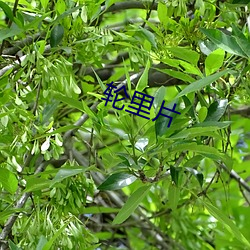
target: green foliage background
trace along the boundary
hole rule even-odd
[[[61,249],[250,249],[250,222],[249,149],[250,145],[249,68],[250,46],[248,1],[179,0],[163,1],[107,1],[59,0],[55,1],[15,0],[0,2],[0,134],[0,249],[34,249],[38,250]],[[111,102],[106,106],[103,100],[106,84],[113,81],[118,86],[125,86],[131,98],[136,90],[154,96],[154,104],[150,111],[149,120],[125,112],[130,100],[123,100],[124,110],[113,109]],[[176,102],[179,115],[173,116],[172,125],[168,127],[169,118],[161,116],[154,122],[150,121],[156,116],[163,101],[171,109]]]

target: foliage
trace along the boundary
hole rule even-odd
[[[28,0],[0,1],[0,106],[1,110],[0,119],[0,201],[0,249],[170,249],[250,249],[249,215],[250,193],[249,178],[250,117],[249,96],[249,50],[250,46],[248,1],[183,0],[159,1],[130,1],[102,0],[96,1],[71,0],[43,1]],[[128,112],[135,90],[155,98],[147,119]],[[125,98],[124,90],[116,95],[120,105],[104,101],[107,84],[112,82],[125,89],[129,98]],[[152,121],[162,109],[162,104],[166,107],[156,121]],[[170,111],[174,106],[179,114]],[[173,117],[170,127],[169,119],[166,115]]]

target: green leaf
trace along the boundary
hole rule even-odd
[[[216,29],[208,29],[200,28],[201,32],[202,32],[213,42],[220,48],[232,54],[238,55],[242,57],[246,57],[246,55],[237,42],[236,38],[232,36],[227,35],[221,31]]]
[[[119,212],[120,209],[111,207],[94,206],[90,206],[92,207],[82,207],[80,210],[81,213],[84,214],[97,214],[110,213],[114,213]]]
[[[72,107],[77,109],[83,112],[85,112],[85,111],[81,102],[75,99],[71,98],[67,96],[65,96],[57,92],[53,92],[55,93],[53,94],[54,98],[62,102],[67,104]]]
[[[7,169],[3,168],[0,168],[0,182],[4,188],[5,189],[12,194],[14,194],[16,191],[18,187],[18,181],[16,177],[12,172]]]
[[[177,167],[170,166],[170,172],[171,178],[175,185],[178,186],[179,174],[179,172],[182,170],[179,168],[175,168]]]
[[[162,86],[159,88],[158,89],[155,94],[154,101],[154,105],[155,109],[161,108],[160,107],[164,99],[166,92],[166,87]]]
[[[189,49],[178,47],[174,47],[167,49],[176,57],[191,63],[192,65],[196,66],[199,60],[200,54],[197,52]]]
[[[191,128],[186,129],[170,137],[170,139],[188,139],[193,138],[197,136],[207,135],[206,134],[207,132],[214,131],[220,128],[216,127],[194,127],[196,128],[191,127]]]
[[[67,222],[63,222],[65,223],[61,228],[55,232],[53,236],[45,245],[42,250],[47,250],[51,249],[52,246],[54,242],[65,229],[68,225],[70,223],[68,222],[66,223]]]
[[[150,66],[150,60],[148,60],[146,64],[146,66],[143,73],[142,74],[137,84],[136,89],[136,90],[140,92],[144,90],[147,87],[148,83],[148,73]]]
[[[216,122],[220,120],[220,119],[224,114],[227,108],[228,102],[228,100],[227,99],[224,99],[216,101],[209,106],[208,111],[207,118],[206,116],[205,122],[211,121],[215,121]]]
[[[113,174],[106,179],[98,188],[100,190],[117,190],[129,185],[134,182],[137,178],[133,175],[124,172],[121,172]]]
[[[37,246],[36,249],[37,250],[43,250],[43,248],[46,244],[48,242],[45,236],[43,235],[41,235]]]
[[[56,183],[60,182],[66,178],[67,178],[71,176],[73,176],[86,171],[86,169],[82,167],[76,166],[77,167],[69,166],[64,166],[66,167],[61,168],[58,172],[54,178],[51,183],[51,186],[55,184]]]
[[[209,54],[205,61],[205,72],[207,76],[210,75],[220,69],[220,68],[223,64],[224,61],[225,51],[221,49],[218,49]]]
[[[204,181],[204,177],[202,173],[193,168],[186,167],[185,169],[193,175],[195,176],[199,183],[202,188],[202,186]]]
[[[205,119],[207,115],[208,109],[204,106],[202,106],[198,112],[198,114],[199,122],[203,122]]]
[[[23,250],[20,248],[16,245],[10,240],[8,241],[10,249],[11,250]]]
[[[220,222],[221,222],[226,229],[235,237],[239,240],[246,246],[249,248],[250,248],[250,243],[240,231],[233,221],[228,218],[223,212],[211,204],[200,199],[203,203],[210,214],[214,217]]]
[[[14,21],[14,17],[13,13],[11,9],[7,4],[2,1],[0,1],[0,8],[2,8],[6,16],[12,21]]]
[[[232,3],[233,4],[241,4],[245,5],[249,4],[250,1],[248,0],[233,0]]]
[[[169,187],[168,192],[168,203],[170,208],[174,211],[177,209],[178,202],[180,197],[180,189],[172,182]]]
[[[16,36],[23,32],[24,30],[19,28],[19,27],[15,25],[10,28],[4,29],[2,29],[0,31],[0,42],[7,38],[14,36]]]
[[[145,42],[145,40],[149,41],[153,48],[156,48],[157,46],[155,39],[155,35],[153,33],[146,29],[141,27],[142,26],[139,26],[140,30],[135,33],[138,34],[139,32],[142,37]]]
[[[195,127],[217,127],[217,129],[220,129],[228,127],[228,126],[233,123],[230,121],[225,121],[221,122],[215,121],[203,121],[205,122],[198,123],[192,126]]]
[[[168,10],[167,12],[167,7],[165,3],[161,2],[158,3],[157,11],[158,17],[161,23],[166,24],[167,24],[168,18],[167,14]]]
[[[121,209],[117,215],[112,223],[113,224],[120,224],[123,222],[131,215],[141,202],[148,192],[151,186],[152,185],[145,185],[139,188],[131,195],[130,196],[127,201]]]
[[[26,187],[24,191],[25,192],[37,191],[42,190],[49,188],[51,184],[51,180],[46,179],[41,177],[33,176],[31,176],[26,178]]]
[[[182,72],[171,69],[163,69],[155,68],[156,70],[166,74],[168,74],[168,75],[181,80],[184,81],[191,83],[191,82],[195,81],[195,79],[187,74]]]
[[[176,98],[178,98],[189,93],[191,93],[199,90],[203,88],[217,80],[224,75],[232,71],[228,70],[224,70],[220,72],[219,72],[201,79],[194,82],[189,85],[182,91],[178,94]]]
[[[59,24],[55,26],[54,27],[51,32],[50,41],[50,43],[51,47],[55,47],[60,43],[63,38],[64,32],[64,27],[60,24]]]

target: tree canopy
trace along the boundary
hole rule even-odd
[[[23,249],[45,250],[52,249],[171,249],[206,249],[211,250],[250,249],[250,171],[249,167],[250,153],[249,59],[250,55],[250,18],[248,0],[217,1],[213,0],[155,0],[151,1],[87,0],[8,0],[0,2],[0,163],[0,249],[18,250]]]

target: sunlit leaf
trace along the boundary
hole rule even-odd
[[[120,173],[115,173],[108,177],[98,188],[100,190],[115,190],[120,189],[131,184],[132,183],[137,179],[134,175],[122,172],[118,172]]]
[[[12,194],[14,194],[16,191],[18,187],[18,181],[16,177],[12,172],[7,169],[3,168],[0,168],[0,182],[5,189]]]

